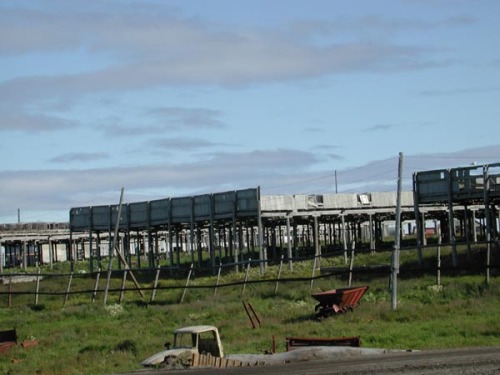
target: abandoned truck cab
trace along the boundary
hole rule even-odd
[[[179,357],[188,355],[190,358],[193,353],[200,354],[209,354],[215,357],[224,358],[223,348],[217,327],[206,325],[201,325],[197,326],[191,326],[178,329],[174,332],[174,338],[173,347],[170,349],[170,342],[165,345],[167,349],[153,355],[140,363],[144,366],[157,366],[163,364],[170,364],[176,361]]]

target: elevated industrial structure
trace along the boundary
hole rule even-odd
[[[179,266],[181,252],[188,252],[196,266],[236,265],[251,258],[262,264],[284,258],[288,260],[346,250],[355,247],[359,250],[376,251],[382,248],[385,240],[393,236],[396,207],[396,192],[377,192],[357,194],[291,195],[261,196],[259,187],[242,190],[117,205],[71,208],[69,215],[69,225],[48,223],[46,228],[15,230],[16,225],[4,226],[0,234],[0,243],[5,249],[4,266],[31,265],[37,262],[50,263],[60,260],[90,260],[91,268],[100,266],[101,260],[118,250],[129,262],[141,267],[156,267],[164,257],[171,268]],[[404,234],[416,237],[419,249],[426,245],[426,232],[439,230],[444,242],[448,242],[454,247],[458,239],[469,244],[482,240],[489,242],[498,236],[500,189],[500,163],[480,166],[419,172],[413,175],[413,191],[401,192],[401,215]]]

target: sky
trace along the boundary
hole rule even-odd
[[[125,203],[260,187],[262,195],[356,193],[397,190],[398,162],[403,161],[403,190],[411,190],[413,172],[500,162],[500,47],[499,0],[134,0],[1,0],[0,11],[0,222],[68,222],[70,207],[118,204],[122,187]]]

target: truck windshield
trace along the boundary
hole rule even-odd
[[[174,346],[177,347],[189,348],[196,347],[196,334],[190,333],[177,333],[175,336]]]

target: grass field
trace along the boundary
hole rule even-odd
[[[181,326],[210,323],[220,328],[225,353],[263,353],[270,350],[274,336],[277,351],[285,351],[286,336],[328,337],[360,336],[364,347],[396,349],[424,349],[500,345],[500,280],[494,275],[486,286],[484,274],[442,273],[440,286],[436,286],[436,276],[429,273],[401,273],[398,283],[398,308],[392,309],[388,275],[354,274],[353,285],[368,285],[369,289],[358,307],[351,312],[318,321],[314,315],[315,300],[311,297],[311,293],[347,286],[346,277],[332,276],[317,278],[312,284],[307,278],[311,276],[311,261],[294,262],[293,272],[284,266],[276,294],[276,282],[255,282],[277,277],[277,266],[269,267],[263,277],[256,266],[250,269],[248,280],[254,282],[245,286],[238,284],[214,289],[215,277],[194,275],[189,285],[206,287],[188,289],[180,304],[186,277],[175,279],[162,276],[154,302],[149,302],[151,290],[146,290],[143,300],[135,290],[126,291],[122,302],[118,303],[120,295],[114,290],[110,292],[107,303],[103,305],[103,293],[99,293],[95,302],[91,302],[91,292],[96,280],[85,273],[75,273],[71,291],[87,291],[83,294],[72,294],[64,305],[64,295],[68,282],[68,277],[45,277],[40,283],[40,292],[63,292],[55,296],[40,294],[37,305],[32,294],[13,295],[11,307],[7,307],[7,285],[0,286],[0,330],[16,328],[20,341],[35,338],[39,345],[25,349],[19,345],[0,355],[0,374],[115,374],[140,368],[140,361],[163,348],[164,341],[171,341],[173,330]],[[391,256],[389,252],[356,256],[356,265],[387,264]],[[242,300],[251,303],[261,320],[261,326],[253,330],[242,304]],[[243,281],[244,273],[224,273],[219,281],[220,285]],[[343,256],[322,259],[321,267],[345,266]],[[15,291],[34,291],[34,282],[12,286]],[[151,287],[153,277],[138,274],[142,287]],[[402,264],[410,264],[415,261],[415,253],[402,254]],[[121,277],[113,277],[113,288],[121,285]],[[432,251],[425,255],[426,262],[434,262]],[[61,272],[68,266],[61,264],[53,272]],[[445,249],[442,255],[445,263],[449,257]],[[128,277],[127,286],[134,288]],[[304,280],[284,281],[291,278]],[[78,265],[83,270],[86,264]]]

